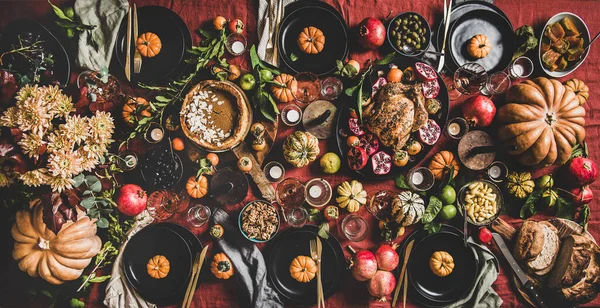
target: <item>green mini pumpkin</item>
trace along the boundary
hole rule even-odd
[[[283,147],[284,157],[289,163],[299,168],[307,165],[311,162],[315,160],[320,151],[317,138],[309,132],[297,131],[287,137]]]
[[[533,181],[529,172],[510,172],[507,178],[507,188],[511,195],[517,198],[522,199],[526,198],[530,194],[533,192],[535,185],[534,181]]]
[[[407,190],[400,193],[393,199],[392,204],[392,216],[395,221],[399,224],[404,227],[409,226],[415,224],[420,221],[425,211],[424,200],[417,194]]]

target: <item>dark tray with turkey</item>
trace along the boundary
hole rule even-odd
[[[339,112],[337,126],[337,140],[339,153],[344,157],[350,169],[362,177],[374,179],[386,179],[408,170],[420,162],[433,145],[438,141],[446,124],[449,111],[449,102],[447,89],[442,79],[431,66],[424,63],[402,58],[393,64],[377,66],[370,77],[371,99],[363,105],[363,120],[361,124],[355,111],[345,107]]]

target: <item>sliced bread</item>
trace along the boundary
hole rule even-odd
[[[541,276],[547,274],[552,268],[554,264],[558,254],[560,247],[560,240],[557,234],[557,230],[550,224],[546,222],[541,222],[537,224],[540,225],[543,231],[543,236],[544,238],[543,243],[542,250],[538,256],[532,260],[526,263],[531,270],[534,274]]]

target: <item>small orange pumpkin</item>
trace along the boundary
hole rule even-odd
[[[187,182],[186,183],[186,190],[189,195],[193,198],[197,198],[195,199],[201,198],[207,194],[208,192],[208,181],[206,177],[202,175],[201,175],[197,178],[194,176],[190,176]]]
[[[449,253],[445,251],[435,251],[432,255],[429,261],[429,265],[432,272],[439,277],[443,277],[447,276],[451,274],[455,266],[453,257]]]
[[[489,41],[488,37],[482,34],[477,34],[471,38],[467,47],[468,54],[473,57],[479,59],[485,58],[491,51],[492,46],[490,41]]]
[[[570,90],[574,92],[579,102],[580,106],[585,104],[587,101],[589,97],[589,89],[587,85],[582,81],[578,79],[569,79],[571,80],[567,80],[564,84],[565,88]]]
[[[299,47],[304,53],[311,54],[318,54],[323,50],[325,42],[325,36],[321,30],[313,26],[309,26],[304,28],[299,34],[297,39],[297,43]]]
[[[453,168],[453,177],[456,177],[459,171],[460,167],[458,163],[455,158],[453,153],[449,151],[441,151],[435,154],[433,158],[428,167],[433,173],[436,180],[442,180],[448,173]]]
[[[317,266],[314,260],[307,256],[297,256],[291,263],[289,268],[290,274],[293,278],[299,282],[304,283],[311,281],[315,277],[317,270]]]
[[[170,270],[170,262],[165,256],[161,255],[156,255],[149,260],[147,264],[147,271],[150,276],[155,279],[161,279],[165,278],[168,274]]]
[[[275,98],[279,100],[280,102],[285,103],[293,101],[294,99],[293,93],[297,91],[297,83],[296,79],[292,76],[284,73],[275,77],[274,80],[275,84],[272,85],[272,92]],[[283,85],[285,86],[279,86],[278,84]]]
[[[234,270],[233,265],[231,261],[225,253],[219,253],[214,256],[210,267],[211,271],[215,276],[216,278],[226,280],[234,275]]]
[[[127,125],[132,127],[139,121],[143,118],[150,117],[152,116],[151,109],[147,100],[141,97],[133,97],[128,100],[123,106],[122,111],[122,115],[123,119]]]
[[[151,32],[146,32],[138,37],[136,41],[136,47],[142,56],[150,58],[155,56],[159,54],[162,48],[162,44],[160,38],[155,34]]]

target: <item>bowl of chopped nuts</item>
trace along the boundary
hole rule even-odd
[[[268,241],[274,237],[279,230],[280,222],[278,211],[270,202],[262,200],[256,200],[248,203],[241,211],[238,220],[239,228],[244,237],[253,242],[258,243],[263,243]]]
[[[481,179],[483,180],[476,180],[466,184],[459,191],[457,200],[458,199],[459,212],[464,216],[466,212],[466,218],[469,223],[478,226],[483,226],[488,225],[498,218],[504,204],[501,190],[497,185],[490,181]]]

